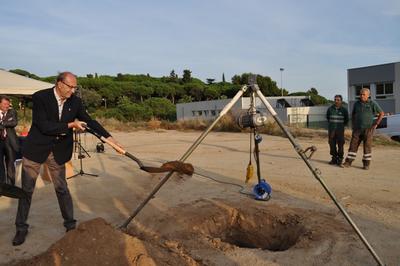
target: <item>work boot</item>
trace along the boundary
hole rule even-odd
[[[367,160],[363,160],[363,169],[365,170],[369,170],[370,161]]]
[[[347,168],[351,167],[352,161],[347,159],[345,161],[341,166],[343,168]]]
[[[14,246],[17,246],[23,244],[25,241],[26,237],[28,233],[28,230],[17,230],[16,234],[12,242],[13,247]]]

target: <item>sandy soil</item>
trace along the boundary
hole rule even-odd
[[[287,139],[263,135],[261,146],[261,167],[263,177],[272,185],[273,193],[270,202],[256,201],[247,195],[239,193],[240,186],[213,181],[232,182],[245,187],[245,192],[250,192],[256,178],[252,179],[250,185],[244,185],[245,171],[249,156],[249,135],[241,133],[211,133],[187,161],[195,165],[195,174],[192,178],[174,175],[134,220],[125,233],[115,228],[123,222],[164,175],[160,174],[152,175],[139,170],[134,162],[106,147],[106,152],[102,154],[95,153],[96,138],[88,135],[84,143],[92,158],[84,158],[85,172],[100,174],[99,177],[79,176],[68,181],[75,205],[76,217],[80,223],[78,229],[65,233],[53,186],[39,183],[35,192],[29,220],[31,227],[26,242],[18,247],[12,247],[11,242],[15,232],[14,223],[17,201],[0,197],[0,263],[7,265],[187,265],[377,265],[372,257],[292,147]],[[298,139],[303,148],[313,145],[319,148],[312,158],[313,165],[321,170],[324,180],[349,213],[374,248],[387,265],[400,265],[400,163],[400,148],[379,146],[373,148],[373,162],[369,171],[362,170],[360,157],[351,169],[344,169],[328,165],[329,158],[328,145],[324,139]],[[181,156],[200,133],[196,132],[156,131],[140,131],[132,133],[114,133],[115,137],[133,154],[156,166],[167,160],[175,160]],[[76,171],[80,167],[76,158],[73,162]]]

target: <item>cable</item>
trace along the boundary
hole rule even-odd
[[[207,178],[212,180],[218,183],[231,185],[234,186],[238,187],[241,189],[238,192],[244,195],[250,196],[253,197],[253,195],[254,194],[245,192],[242,190],[245,190],[245,187],[241,185],[235,183],[227,182],[215,179],[215,178],[208,176],[207,175],[196,172],[194,173],[204,178]]]

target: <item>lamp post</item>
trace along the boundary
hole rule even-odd
[[[284,68],[280,68],[281,78],[281,95],[283,98],[283,91],[282,78],[282,74],[284,70]]]
[[[106,110],[107,108],[107,99],[106,98],[102,98],[102,101],[104,102],[104,106]]]

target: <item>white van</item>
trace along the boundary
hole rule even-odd
[[[397,114],[393,115],[385,116],[382,120],[380,124],[377,128],[377,133],[382,134],[388,135],[389,136],[393,139],[399,141],[400,141],[400,114]]]

